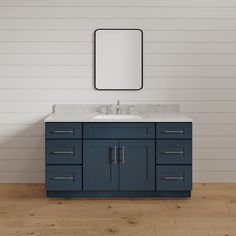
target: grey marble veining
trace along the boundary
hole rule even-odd
[[[191,118],[179,112],[179,105],[151,104],[121,104],[121,114],[116,114],[116,104],[108,105],[100,104],[58,104],[54,106],[54,112],[44,119],[45,122],[192,122]],[[97,118],[97,114],[105,114],[102,119]],[[110,105],[109,114],[114,114],[111,116],[107,115],[107,107]],[[125,115],[122,119],[121,115]]]

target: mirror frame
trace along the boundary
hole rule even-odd
[[[103,91],[138,91],[142,89],[143,89],[143,31],[141,29],[137,28],[99,28],[94,31],[94,86],[96,90]],[[133,30],[137,30],[141,32],[141,87],[136,89],[101,89],[96,87],[96,32],[99,30]]]

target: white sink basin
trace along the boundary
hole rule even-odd
[[[132,114],[97,114],[92,118],[100,120],[124,120],[128,119],[126,120],[135,119],[144,119],[141,116]]]

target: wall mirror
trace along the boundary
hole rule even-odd
[[[97,29],[94,34],[94,85],[97,90],[138,90],[142,89],[143,85],[143,34],[142,30],[138,29]]]

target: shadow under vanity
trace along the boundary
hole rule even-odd
[[[191,119],[173,110],[173,107],[153,105],[139,105],[133,106],[133,111],[129,112],[134,116],[129,119],[127,112],[125,118],[120,118],[119,114],[115,113],[119,118],[109,118],[109,114],[104,113],[98,109],[98,105],[82,106],[58,105],[56,112],[51,115],[45,120],[46,136],[46,189],[48,197],[190,197],[192,186],[192,123]],[[102,114],[103,119],[96,119],[98,114]],[[141,118],[136,118],[140,115]]]

